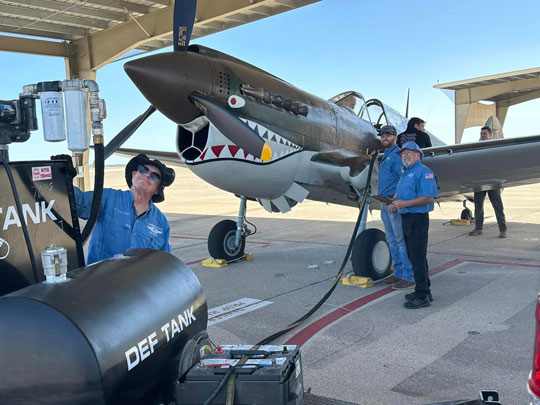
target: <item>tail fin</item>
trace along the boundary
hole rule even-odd
[[[500,139],[504,138],[503,130],[499,120],[494,114],[487,119],[485,126],[490,127],[492,130],[493,138],[491,139]]]

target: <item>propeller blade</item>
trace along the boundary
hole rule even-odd
[[[410,92],[410,88],[408,88],[407,98],[406,105],[405,117],[408,118],[409,108],[409,100]]]
[[[189,97],[191,102],[204,113],[212,123],[223,135],[247,152],[264,161],[269,161],[272,156],[272,152],[270,146],[255,132],[248,126],[224,108],[210,100],[205,98],[199,94],[194,92]]]
[[[174,8],[173,27],[173,47],[174,51],[186,51],[189,45],[190,40],[194,24],[196,13],[197,0],[175,0]]]
[[[150,106],[144,113],[140,115],[136,118],[124,128],[105,146],[104,151],[104,158],[106,159],[114,153],[140,126],[156,109],[154,106],[150,105]]]

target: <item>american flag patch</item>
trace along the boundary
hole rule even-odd
[[[435,176],[431,173],[426,173],[425,175],[425,179],[433,179],[434,177]]]

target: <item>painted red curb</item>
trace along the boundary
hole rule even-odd
[[[304,328],[288,340],[285,344],[288,344],[301,346],[316,334],[324,328],[353,311],[369,303],[394,291],[391,287],[387,287],[353,301],[340,307]],[[472,259],[454,259],[429,271],[430,276],[440,273],[462,263],[468,262],[477,263],[492,264],[507,265],[523,267],[540,268],[540,265],[491,261],[476,260]]]

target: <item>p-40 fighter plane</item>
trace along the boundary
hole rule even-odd
[[[400,133],[406,129],[407,119],[377,99],[364,100],[361,94],[353,91],[342,93],[327,101],[304,91],[250,64],[218,51],[197,45],[188,46],[195,15],[196,0],[177,0],[175,6],[174,31],[177,35],[173,52],[158,54],[134,60],[125,64],[126,72],[152,106],[117,136],[106,149],[106,156],[112,154],[156,108],[178,125],[176,145],[177,153],[121,149],[123,153],[146,153],[150,156],[178,163],[179,159],[198,176],[207,182],[240,197],[240,207],[237,221],[227,220],[220,222],[211,230],[208,242],[209,252],[213,257],[231,260],[244,254],[245,238],[249,234],[245,223],[246,199],[257,200],[270,212],[286,212],[305,199],[345,205],[356,206],[361,192],[365,189],[371,152],[382,148],[376,132],[384,124],[394,125]],[[446,146],[432,135],[433,147],[425,149],[423,162],[437,174],[440,198],[446,198],[474,191],[540,182],[540,136]],[[379,279],[389,274],[391,261],[383,232],[376,229],[365,229],[357,236],[353,252],[353,267],[356,274]]]

